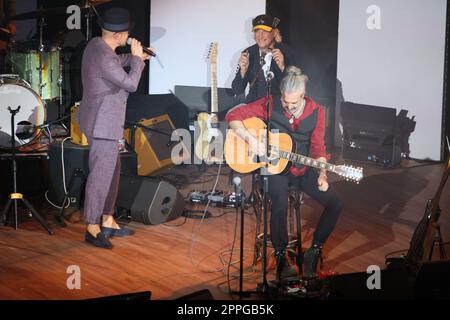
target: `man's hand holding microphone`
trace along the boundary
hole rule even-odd
[[[144,47],[141,43],[141,42],[136,39],[132,38],[128,38],[127,43],[127,44],[131,46],[131,55],[140,57],[143,61],[149,60],[151,56],[155,57],[157,55],[154,53],[155,49],[151,47],[149,48]]]

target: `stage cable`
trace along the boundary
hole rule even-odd
[[[65,173],[64,151],[64,143],[68,140],[72,138],[70,137],[66,137],[61,143],[61,162],[63,185],[64,190],[64,194],[67,194],[66,178]],[[48,198],[48,194],[49,190],[47,190],[44,195],[45,195],[45,198],[49,204],[58,209],[62,209],[60,208],[62,207],[55,204]],[[64,208],[68,208],[70,205],[70,199],[67,199],[67,203],[64,207]]]

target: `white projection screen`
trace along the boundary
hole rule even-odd
[[[442,125],[446,19],[446,0],[340,0],[338,54],[338,69],[337,73],[338,83],[336,113],[336,144],[340,144],[341,131],[338,124],[340,111],[340,96],[346,101],[363,104],[394,108],[408,110],[408,117],[415,116],[416,127],[410,138],[410,158],[441,160],[441,135]],[[342,86],[341,92],[339,82]]]
[[[167,93],[174,90],[175,85],[197,86],[210,87],[210,70],[208,66],[207,55],[209,44],[214,41],[218,42],[218,87],[230,87],[236,71],[239,54],[246,47],[254,43],[251,30],[251,20],[257,15],[265,12],[266,0],[230,0],[226,1],[192,0],[187,1],[175,0],[151,0],[151,16],[150,43],[157,51],[158,58],[151,60],[149,92],[153,94]]]

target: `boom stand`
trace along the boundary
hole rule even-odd
[[[12,204],[14,203],[14,227],[16,231],[18,229],[18,225],[17,204],[18,200],[22,200],[22,201],[31,213],[33,217],[37,219],[40,224],[45,228],[50,235],[53,235],[54,233],[48,224],[42,217],[31,205],[23,196],[23,194],[17,192],[17,181],[16,174],[17,176],[16,154],[15,149],[14,118],[16,114],[21,110],[19,105],[18,108],[13,110],[10,106],[8,109],[11,114],[11,136],[12,164],[13,186],[13,193],[10,194],[9,199],[0,217],[0,226],[6,224],[6,220],[7,214]]]

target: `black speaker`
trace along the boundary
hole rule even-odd
[[[365,272],[354,273],[339,275],[331,279],[328,284],[328,288],[330,293],[329,299],[334,300],[380,300],[413,299],[413,286],[409,277],[406,271],[402,269],[387,269],[385,270],[381,270],[380,277],[381,289],[369,289],[367,285],[367,281],[372,274],[369,274]]]
[[[184,206],[184,200],[175,187],[168,183],[152,177],[146,177],[126,175],[121,175],[119,191],[117,203],[117,207],[120,212],[127,211],[133,220],[139,222],[146,224],[156,225],[162,223],[175,219],[182,214]]]
[[[92,301],[96,302],[103,301],[147,301],[151,299],[151,291],[144,291],[140,292],[136,292],[117,295],[112,296],[108,296],[90,299],[84,300],[87,301]]]
[[[421,299],[450,299],[450,260],[445,260],[441,261],[437,261],[424,263],[421,267],[416,279],[415,286],[415,297]]]
[[[400,134],[395,128],[399,121],[397,121],[396,109],[376,106],[357,104],[349,102],[343,102],[341,105],[341,113],[343,128],[343,147],[342,151],[344,159],[373,162],[381,164],[387,167],[394,166],[401,161],[401,149],[399,144]]]
[[[50,201],[57,205],[61,205],[61,203],[64,198],[65,193],[64,189],[63,170],[65,174],[65,184],[67,189],[74,173],[75,169],[80,169],[83,174],[73,179],[73,183],[70,192],[70,207],[81,208],[83,203],[85,180],[89,172],[88,163],[89,148],[84,146],[80,146],[66,141],[63,146],[60,142],[50,144],[49,153],[50,186],[48,196]]]
[[[86,179],[89,173],[89,147],[77,145],[70,142],[65,142],[63,147],[59,142],[50,144],[49,153],[49,162],[50,184],[48,199],[57,205],[60,205],[65,195],[63,177],[63,170],[65,173],[65,184],[67,189],[76,169],[80,169],[82,174],[74,176],[71,190],[69,190],[70,207],[78,208],[79,209],[83,207],[84,191]],[[132,175],[137,173],[137,157],[135,152],[125,152],[120,154],[121,160],[121,174],[130,174]],[[64,157],[64,168],[61,162]]]
[[[214,300],[214,298],[210,291],[211,290],[205,289],[201,290],[176,298],[175,300]]]

